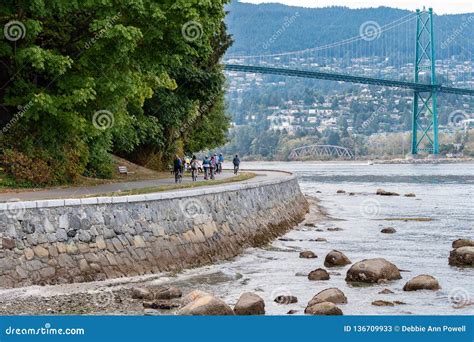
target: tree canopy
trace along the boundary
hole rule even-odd
[[[195,151],[223,144],[229,120],[224,114],[223,95],[224,76],[219,61],[232,42],[223,23],[225,0],[5,0],[0,8],[0,22],[3,32],[0,42],[0,149],[0,161],[5,171],[21,182],[50,184],[72,182],[80,175],[99,177],[110,177],[112,171],[111,152],[154,168],[164,168],[176,152]]]

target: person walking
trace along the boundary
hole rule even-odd
[[[217,166],[217,155],[215,154],[211,157],[210,164],[210,177],[212,181],[215,177],[216,170]]]
[[[224,156],[220,152],[218,159],[218,172],[219,174],[222,173],[222,169],[224,161]]]
[[[204,179],[207,180],[209,175],[210,165],[210,161],[208,157],[206,156],[205,156],[202,163],[202,166],[204,170]]]
[[[240,160],[238,156],[239,155],[235,155],[234,160],[233,158],[234,173],[236,176],[239,170],[240,164]]]

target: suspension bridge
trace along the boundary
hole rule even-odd
[[[442,27],[435,31],[433,9],[416,11],[383,26],[374,21],[369,21],[362,24],[358,35],[341,41],[303,50],[262,55],[243,55],[227,56],[224,70],[236,72],[266,74],[344,82],[410,90],[413,94],[412,109],[412,139],[411,154],[416,155],[423,152],[435,155],[439,154],[438,94],[450,94],[470,97],[474,96],[474,83],[472,75],[474,64],[472,53],[473,49],[469,44],[461,51],[450,50],[450,41],[453,37],[451,32]],[[310,146],[294,153],[303,152],[331,153],[336,150]],[[436,59],[436,48],[435,35],[441,42],[440,59]],[[402,36],[396,34],[402,25],[407,25],[411,29],[405,29]],[[457,33],[457,39],[463,39],[461,28]],[[453,60],[459,62],[455,66]],[[442,77],[443,83],[438,81]]]

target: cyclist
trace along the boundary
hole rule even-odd
[[[175,177],[175,183],[181,183],[182,177],[182,173],[183,163],[181,159],[180,159],[178,155],[176,155],[173,165],[173,170]]]
[[[236,176],[239,170],[240,163],[240,159],[239,159],[238,155],[235,155],[234,160],[233,158],[234,173]]]
[[[197,180],[198,171],[199,165],[198,161],[195,155],[193,155],[191,161],[190,160],[190,165],[192,176],[192,180],[195,181]]]
[[[202,166],[204,170],[204,179],[207,180],[209,175],[210,163],[210,161],[208,157],[206,155],[204,159],[203,158]]]
[[[224,161],[224,156],[220,152],[218,159],[218,173],[220,174],[222,171],[222,169]]]

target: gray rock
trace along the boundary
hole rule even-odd
[[[35,232],[35,228],[34,224],[33,224],[29,221],[23,221],[21,224],[23,232],[27,234],[31,234]]]
[[[288,295],[280,295],[275,298],[274,301],[275,302],[279,304],[291,304],[299,302],[296,296]]]
[[[66,230],[61,228],[56,231],[56,237],[57,241],[62,242],[66,241],[68,240],[68,236],[66,232]]]
[[[324,265],[324,266],[329,267],[333,267],[344,266],[352,263],[351,262],[342,252],[341,252],[337,250],[333,250],[327,254],[325,258]]]
[[[185,306],[198,299],[206,296],[210,296],[212,295],[208,293],[203,291],[197,290],[195,290],[189,293],[181,299],[181,305],[184,306]]]
[[[234,313],[237,315],[261,315],[265,314],[265,304],[263,299],[259,296],[251,292],[247,292],[242,294],[234,308]]]
[[[388,228],[383,228],[381,231],[381,233],[387,234],[391,234],[396,233],[396,229],[392,227],[386,227]]]
[[[431,290],[436,290],[440,289],[439,282],[433,277],[434,276],[422,274],[424,275],[419,275],[413,278],[407,282],[403,288],[404,291]]]
[[[453,240],[452,247],[453,249],[469,246],[474,247],[474,240],[464,239],[458,239],[454,241]]]
[[[85,230],[80,230],[78,235],[78,239],[83,242],[88,243],[92,240],[91,236],[89,232]]]
[[[312,306],[315,304],[323,302],[331,302],[335,304],[346,304],[347,302],[347,298],[343,292],[340,289],[336,288],[329,288],[324,290],[323,290],[318,293],[312,298],[308,304],[308,306]]]
[[[320,302],[322,303],[317,303],[311,306],[308,306],[305,310],[305,314],[314,315],[343,315],[343,313],[341,309],[337,307],[334,303],[328,302]]]
[[[372,302],[371,305],[378,306],[392,306],[396,305],[392,302],[383,300],[376,300]]]
[[[351,282],[355,282],[376,283],[385,280],[393,280],[402,279],[398,268],[393,264],[386,260],[382,258],[376,258],[374,259],[365,259],[354,264],[347,272],[346,281]]]
[[[310,251],[302,251],[301,253],[300,251],[299,257],[302,258],[317,258],[317,256],[314,252]]]
[[[168,300],[182,297],[182,292],[179,288],[172,286],[168,286],[170,287],[160,287],[157,289],[153,289],[154,295],[154,299],[159,300]]]
[[[460,247],[455,249],[450,252],[449,261],[449,265],[456,266],[474,266],[474,246],[463,246],[465,247]]]
[[[215,297],[208,295],[199,298],[193,301],[179,310],[178,314],[188,316],[207,316],[218,315],[218,316],[235,315],[231,307],[221,300]]]
[[[399,196],[399,194],[394,192],[386,191],[383,189],[378,189],[376,192],[377,195],[384,196]]]
[[[133,299],[137,299],[144,300],[142,299],[149,300],[150,300],[154,298],[154,296],[152,292],[145,288],[135,287],[131,289],[131,296]]]
[[[324,280],[328,280],[330,279],[330,275],[329,274],[325,269],[319,268],[318,269],[311,271],[308,275],[308,279],[314,281]]]

